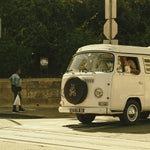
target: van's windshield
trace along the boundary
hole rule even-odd
[[[74,56],[67,70],[67,72],[97,72],[112,72],[114,67],[114,55],[109,53],[81,53],[83,54],[78,54]]]

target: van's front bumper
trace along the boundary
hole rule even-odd
[[[105,108],[99,107],[101,108],[97,107],[96,108],[94,107],[59,107],[59,112],[64,113],[79,113],[88,114],[86,113],[90,114],[88,113],[93,114],[108,114],[108,108],[103,107]]]

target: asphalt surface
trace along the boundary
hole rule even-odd
[[[0,107],[0,119],[4,118],[7,119],[11,118],[16,119],[29,119],[46,118],[71,118],[76,116],[72,114],[68,114],[60,113],[59,114],[58,107],[24,107],[25,111],[23,112],[18,112],[16,113],[12,112],[12,107]]]
[[[53,149],[58,150],[135,150],[150,150],[150,118],[143,120],[139,121],[136,125],[132,126],[125,126],[121,124],[118,118],[114,118],[110,116],[98,116],[91,125],[87,125],[81,124],[73,115],[69,114],[63,114],[58,112],[58,107],[25,107],[26,112],[12,113],[12,107],[0,107],[0,150],[53,150]]]
[[[73,118],[66,118],[36,119],[0,119],[0,150],[60,150],[150,150],[150,120],[140,121],[134,126],[124,126],[120,123],[118,118],[114,118],[109,116],[105,117],[106,116],[98,116],[92,124],[88,125],[81,124],[77,119]]]

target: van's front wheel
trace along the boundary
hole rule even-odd
[[[127,102],[126,106],[122,115],[119,117],[121,122],[122,122],[127,125],[132,125],[136,123],[139,119],[140,115],[140,108],[139,104],[135,101],[133,100],[129,100],[131,101]]]
[[[77,118],[81,123],[85,124],[89,124],[95,119],[95,115],[93,114],[76,114]]]

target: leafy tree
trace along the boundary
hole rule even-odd
[[[40,64],[40,57],[47,57],[49,60],[48,73],[48,77],[54,77],[59,76],[64,73],[72,56],[79,47],[89,44],[101,43],[105,38],[103,34],[103,26],[105,22],[104,13],[104,5],[105,0],[10,0],[0,0],[0,12],[2,20],[2,37],[0,41],[0,77],[9,77],[17,67],[21,67],[23,73],[23,77],[41,77]],[[128,45],[148,46],[150,42],[149,33],[150,35],[150,26],[149,28],[150,20],[149,16],[150,0],[118,0],[118,15],[116,20],[119,26],[119,31],[116,38],[119,39],[119,44]]]

